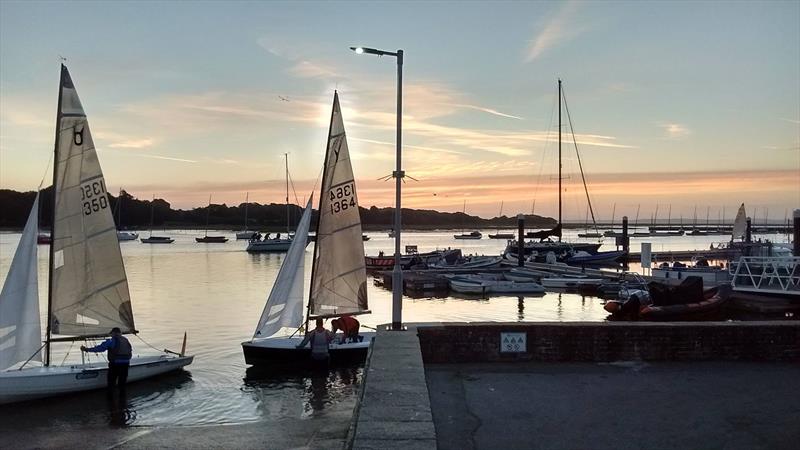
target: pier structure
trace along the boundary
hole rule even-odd
[[[800,438],[798,400],[800,382],[800,323],[793,321],[768,322],[634,323],[429,323],[407,324],[407,331],[390,331],[382,325],[372,345],[346,447],[354,449],[571,448],[702,448],[713,442],[714,446],[742,448],[792,448]]]

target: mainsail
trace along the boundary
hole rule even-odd
[[[309,309],[309,316],[327,316],[357,313],[367,310],[366,272],[361,224],[354,178],[337,92],[335,92],[321,190],[315,256],[313,263]]]
[[[17,248],[0,295],[0,370],[6,369],[18,363],[26,361],[30,358],[41,362],[41,353],[37,351],[42,347],[41,341],[42,337],[39,310],[37,256],[38,213],[39,197],[38,192],[30,213]]]
[[[106,192],[107,188],[89,129],[88,122],[77,93],[66,67],[62,65],[61,74],[58,129],[55,152],[54,181],[55,190],[54,231],[51,249],[51,292],[50,325],[52,334],[83,336],[107,334],[112,327],[118,327],[124,332],[135,331],[128,285],[115,227]]]
[[[269,296],[255,332],[254,338],[263,337],[268,337],[277,333],[283,328],[298,328],[302,325],[303,317],[303,291],[305,256],[305,250],[312,212],[312,200],[309,199],[293,239]]]
[[[746,222],[746,215],[744,203],[742,203],[737,213],[734,223],[732,233],[732,240],[743,238],[746,234],[747,225]]]

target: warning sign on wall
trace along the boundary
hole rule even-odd
[[[526,333],[510,332],[501,332],[501,340],[500,353],[522,353],[526,352]]]

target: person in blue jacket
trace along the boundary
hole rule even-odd
[[[109,367],[107,380],[109,393],[118,385],[120,393],[124,393],[128,375],[128,371],[132,354],[132,347],[128,339],[124,337],[118,327],[114,327],[111,331],[111,337],[95,347],[88,348],[84,346],[80,347],[81,351],[98,353],[107,351],[107,356]]]

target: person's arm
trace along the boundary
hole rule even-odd
[[[112,339],[107,339],[109,340],[104,341],[100,344],[96,346],[92,347],[88,347],[82,346],[80,347],[82,351],[98,353],[106,351],[111,347],[112,343]]]
[[[306,346],[306,345],[310,340],[315,331],[310,331],[312,332],[307,333],[301,343],[296,346],[296,348],[302,348]]]

